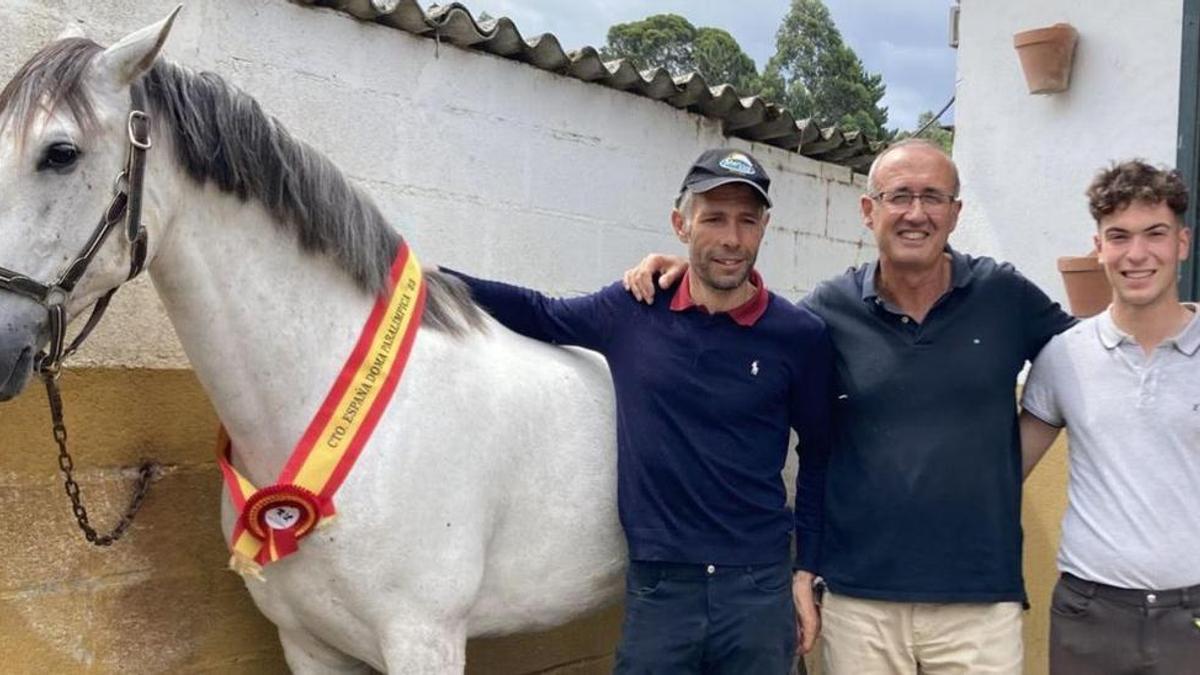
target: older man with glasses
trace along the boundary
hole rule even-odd
[[[961,209],[957,168],[941,148],[920,139],[890,145],[873,163],[860,210],[878,245],[878,259],[823,283],[801,302],[827,322],[836,354],[835,438],[827,474],[824,533],[819,568],[828,589],[822,609],[824,672],[834,675],[868,673],[1021,673],[1023,657],[1021,630],[1024,595],[1020,514],[1022,470],[1015,393],[1015,377],[1051,337],[1072,325],[1074,320],[1009,265],[960,253],[947,245]],[[653,255],[627,276],[627,285],[639,298],[654,294],[650,273],[676,262]],[[669,285],[680,272],[672,265],[658,283]]]

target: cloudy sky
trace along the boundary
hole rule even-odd
[[[955,51],[948,47],[948,13],[952,0],[824,0],[845,40],[857,53],[869,71],[882,74],[888,90],[883,102],[889,109],[889,127],[911,129],[922,110],[939,110],[953,93],[955,73]],[[494,17],[509,16],[527,38],[546,32],[556,34],[567,51],[586,45],[603,46],[608,28],[615,23],[634,21],[659,13],[679,13],[695,25],[727,29],[754,60],[760,71],[775,50],[775,34],[790,5],[790,0],[464,0],[464,4],[477,15],[485,10]],[[953,118],[953,108],[942,120],[949,123]]]

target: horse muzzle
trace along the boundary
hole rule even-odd
[[[20,394],[28,382],[33,371],[35,357],[47,332],[47,314],[44,308],[24,298],[0,296],[0,402],[9,400]]]

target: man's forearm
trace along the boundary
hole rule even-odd
[[[1057,438],[1062,428],[1048,424],[1028,411],[1023,411],[1020,416],[1019,421],[1022,461],[1022,478],[1027,478],[1034,468]]]
[[[537,340],[556,344],[580,346],[602,352],[611,331],[611,303],[607,303],[604,295],[606,291],[567,299],[551,298],[533,290],[505,283],[476,278],[444,267],[443,271],[460,279],[470,288],[474,300],[497,321],[514,332]]]

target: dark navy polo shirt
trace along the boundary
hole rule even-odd
[[[834,443],[828,470],[822,572],[831,590],[849,596],[903,602],[972,602],[1023,601],[1021,506],[1022,471],[1015,392],[1015,377],[1051,337],[1075,321],[1010,265],[984,257],[975,258],[947,249],[952,261],[951,286],[920,324],[878,296],[875,287],[877,260],[820,285],[802,302],[826,321],[836,352]]]
[[[772,564],[788,560],[793,529],[797,544],[796,567],[816,572],[819,563],[826,464],[829,452],[833,349],[823,322],[813,313],[764,290],[741,311],[710,314],[673,290],[658,294],[651,306],[637,301],[618,282],[590,295],[557,299],[511,285],[482,280],[446,270],[467,282],[476,301],[506,327],[537,340],[584,347],[600,352],[608,362],[615,390],[617,419],[618,506],[631,560],[734,565]],[[781,472],[788,452],[789,428],[798,432],[800,457],[795,514],[789,513]]]

